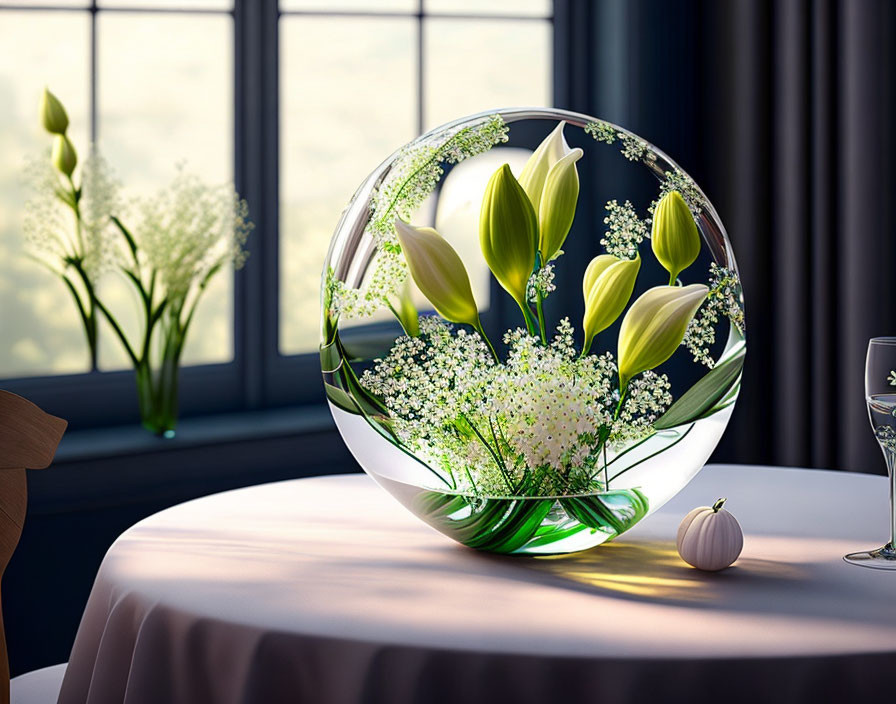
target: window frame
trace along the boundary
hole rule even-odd
[[[231,15],[233,24],[233,178],[237,191],[247,200],[255,227],[248,243],[250,254],[245,266],[234,274],[233,303],[233,358],[230,362],[183,366],[180,378],[180,417],[186,417],[289,406],[323,406],[317,352],[283,355],[279,347],[280,306],[279,231],[279,177],[280,19],[285,16],[412,17],[417,19],[417,128],[422,131],[425,105],[424,22],[429,18],[547,21],[552,24],[553,104],[575,107],[569,99],[569,76],[563,73],[565,38],[575,29],[574,0],[554,0],[553,13],[547,17],[438,13],[424,11],[423,0],[417,0],[416,12],[373,12],[324,10],[280,11],[278,0],[235,0],[232,9],[98,7],[94,0],[85,8],[2,5],[0,11],[10,10],[91,12],[90,98],[91,140],[96,137],[97,94],[97,14],[111,12]],[[139,423],[132,369],[0,379],[3,388],[27,397],[51,413],[68,418],[73,429]],[[485,324],[489,328],[514,313],[496,291]]]

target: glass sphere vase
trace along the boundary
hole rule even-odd
[[[332,238],[322,279],[321,363],[328,402],[340,434],[359,464],[375,481],[424,522],[465,546],[498,553],[555,554],[589,549],[620,535],[669,500],[703,467],[724,432],[738,394],[746,344],[742,293],[732,248],[717,213],[695,182],[663,152],[625,129],[594,117],[555,109],[514,108],[473,115],[439,127],[400,148],[366,178],[346,208]]]

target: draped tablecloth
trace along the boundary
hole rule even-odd
[[[887,527],[887,485],[884,477],[797,469],[720,465],[706,467],[676,498],[615,542],[573,556],[532,558],[483,554],[457,545],[420,522],[364,475],[305,479],[258,486],[202,498],[158,513],[125,532],[110,549],[99,571],[72,652],[59,701],[63,704],[340,703],[465,703],[721,701],[768,702],[877,701],[874,696],[892,696],[896,674],[896,573],[854,567],[841,561],[843,553],[882,545]],[[688,510],[723,497],[745,530],[744,552],[734,567],[720,573],[701,573],[680,561],[674,543],[677,525]]]

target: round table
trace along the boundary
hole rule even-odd
[[[769,702],[861,701],[892,692],[896,660],[896,574],[847,565],[843,553],[880,545],[887,527],[887,485],[884,477],[798,469],[719,465],[706,467],[676,498],[613,543],[573,556],[532,558],[483,554],[457,545],[420,522],[365,476],[324,477],[263,485],[207,497],[168,509],[137,524],[115,541],[102,564],[77,635],[59,703],[229,703],[512,703],[569,701],[608,702],[682,701]],[[723,496],[745,530],[744,553],[732,568],[719,573],[701,573],[679,560],[674,542],[677,525],[687,511]]]

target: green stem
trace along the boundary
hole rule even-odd
[[[379,222],[383,222],[395,209],[397,205],[404,196],[406,190],[415,177],[430,167],[431,164],[440,162],[450,150],[454,143],[460,141],[460,137],[471,131],[471,126],[460,130],[449,138],[441,145],[437,147],[428,159],[410,174],[406,178],[395,194],[393,198],[382,213],[377,219]]]
[[[69,279],[63,275],[63,279],[68,286],[75,300],[81,314],[89,349],[91,371],[96,370],[98,365],[98,342],[95,292],[86,272],[81,264],[86,253],[83,232],[82,218],[79,203],[80,196],[70,175],[67,179],[71,196],[70,206],[74,214],[76,239],[76,256],[70,258],[69,262],[76,270],[87,292],[87,305],[83,302]]]
[[[692,423],[691,426],[677,439],[669,445],[657,451],[622,470],[609,479],[614,480],[626,472],[656,456],[670,449],[683,440],[690,433],[694,426]]]
[[[72,177],[70,175],[66,177],[69,184],[71,195],[71,206],[75,217],[76,225],[76,238],[79,249],[79,253],[82,257],[86,254],[85,249],[85,244],[83,239],[82,224],[82,218],[80,210],[79,201],[80,197],[74,184]]]
[[[542,343],[547,345],[547,338],[545,322],[543,310],[543,298],[542,294],[539,290],[537,293],[537,310],[538,322]]]
[[[134,367],[138,366],[141,360],[137,357],[132,348],[123,331],[111,314],[102,302],[94,297],[96,306],[104,316],[115,334],[119,339]]]
[[[533,319],[531,311],[524,302],[517,301],[518,304],[523,314],[528,333],[532,336],[536,336],[538,333],[534,319]]]
[[[506,472],[506,468],[502,460],[483,435],[479,431],[469,418],[461,412],[460,416],[468,425],[489,453],[502,475],[509,488],[512,492],[512,485]],[[465,465],[465,470],[472,485],[474,483],[471,476],[469,470]]]
[[[97,367],[97,358],[98,354],[97,345],[96,317],[93,306],[88,295],[89,308],[86,307],[72,281],[66,274],[61,274],[62,279],[69,291],[75,303],[82,321],[85,335],[88,344],[90,360],[90,369],[94,371]]]
[[[607,457],[607,449],[606,442],[604,442],[602,450],[604,469],[604,490],[609,490],[608,466]]]
[[[480,321],[478,321],[474,328],[479,334],[486,343],[493,357],[496,362],[501,362],[496,351],[490,340],[486,334]]]
[[[657,434],[654,432],[630,446],[623,451],[616,455],[613,459],[606,463],[605,468],[608,467],[627,454],[645,443]]]
[[[406,326],[401,316],[389,300],[384,300],[385,304],[392,313],[401,327],[405,334],[410,337],[414,337],[413,336]]]
[[[675,274],[670,274],[669,286],[675,286],[676,284],[677,279]]]
[[[627,390],[628,385],[626,382],[626,385],[620,389],[620,396],[614,415],[614,421],[618,419],[624,402]]]

